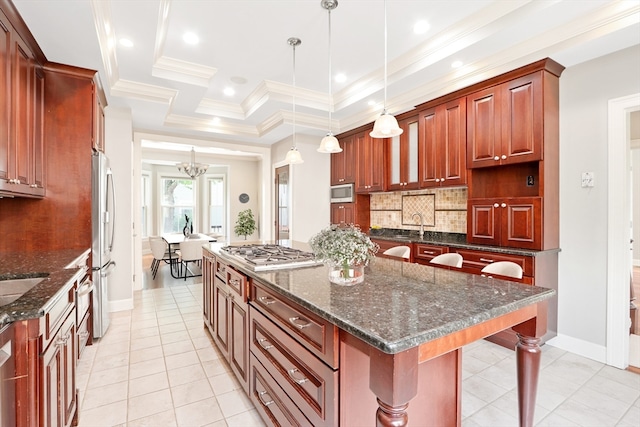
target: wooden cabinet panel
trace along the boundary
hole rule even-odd
[[[331,214],[331,224],[353,224],[355,220],[355,203],[332,203],[330,208]]]
[[[203,318],[205,326],[209,329],[210,333],[214,335],[213,307],[214,301],[213,293],[214,291],[214,274],[215,256],[205,249],[203,252],[202,266],[203,280]]]
[[[388,147],[387,164],[388,168],[387,175],[388,177],[387,190],[405,190],[416,189],[419,187],[418,158],[418,146],[419,132],[418,115],[411,117],[399,120],[399,125],[403,130],[402,134],[387,140]]]
[[[213,338],[216,344],[226,359],[228,359],[229,351],[229,337],[230,333],[228,320],[230,312],[230,302],[228,293],[224,290],[225,286],[217,276],[214,280],[213,296],[214,304],[213,316],[214,332]]]
[[[264,421],[274,426],[312,426],[302,412],[297,408],[278,384],[269,374],[258,360],[252,354],[250,357],[250,389],[249,396],[259,414]]]
[[[34,74],[33,119],[32,156],[31,186],[37,194],[44,195],[45,179],[45,166],[44,151],[45,147],[44,122],[44,102],[45,74],[41,67],[36,66]]]
[[[356,176],[356,146],[354,136],[350,136],[339,140],[340,145],[343,151],[339,153],[331,153],[331,185],[336,185],[350,183],[354,183]]]
[[[445,253],[449,252],[448,247],[444,246],[434,245],[419,243],[413,243],[413,252],[414,262],[425,265],[434,265],[430,264],[430,260],[439,255]]]
[[[231,343],[231,347],[229,353],[229,360],[231,367],[244,389],[248,394],[248,377],[249,337],[249,321],[248,306],[240,304],[235,301],[231,301],[231,311],[229,320]]]
[[[9,179],[9,160],[10,152],[11,106],[11,90],[11,52],[12,40],[11,25],[5,16],[0,10],[0,180],[3,182]],[[2,188],[2,184],[0,184],[0,191]]]
[[[502,246],[541,250],[543,246],[542,237],[542,197],[519,197],[517,198],[491,199],[468,199],[468,206],[467,241],[473,243],[498,246]]]
[[[542,70],[502,84],[475,92],[467,97],[468,137],[467,147],[468,167],[473,168],[542,160],[543,156],[544,124],[544,110]]]
[[[32,67],[32,59],[30,51],[24,42],[18,38],[14,38],[12,86],[14,91],[13,95],[12,118],[13,116],[11,131],[15,149],[15,162],[12,176],[19,181],[16,183],[19,187],[28,186],[29,182],[30,158],[29,148],[31,135],[30,126],[31,125],[30,114],[32,107],[31,97],[32,91],[31,85],[33,81],[31,77]],[[17,191],[23,191],[21,188]]]
[[[260,310],[271,320],[286,331],[302,345],[333,368],[338,368],[338,328],[327,320],[323,319],[303,308],[293,304],[269,290],[254,279],[251,286],[251,303]]]
[[[355,189],[356,193],[369,193],[385,190],[385,156],[384,154],[386,141],[370,138],[368,131],[365,132],[361,132],[355,135],[356,152],[357,162]]]
[[[337,425],[338,372],[331,369],[264,316],[257,310],[250,308],[250,347],[252,355],[260,362],[295,404],[315,426],[333,426]]]
[[[466,97],[422,111],[420,115],[420,135],[419,156],[420,188],[446,186],[458,186],[466,183],[466,141],[467,137],[466,130]]]

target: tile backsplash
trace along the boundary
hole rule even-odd
[[[450,189],[431,189],[407,192],[381,193],[375,193],[371,195],[370,202],[371,224],[389,228],[412,230],[418,230],[420,223],[418,217],[412,218],[413,213],[420,212],[424,217],[425,231],[432,231],[458,233],[466,233],[467,188],[452,188]]]

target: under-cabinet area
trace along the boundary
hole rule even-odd
[[[546,330],[547,301],[555,291],[467,273],[381,258],[365,269],[365,282],[352,286],[333,285],[328,281],[326,265],[260,271],[221,249],[223,244],[212,243],[203,247],[203,319],[213,341],[265,423],[275,425],[348,426],[360,424],[396,425],[394,418],[408,417],[409,425],[454,425],[461,422],[461,346],[513,326],[524,335],[533,334],[532,342],[539,343]],[[517,371],[524,373],[529,362],[526,355]],[[535,399],[524,385],[522,399]],[[294,248],[308,249],[304,243],[291,242]],[[455,332],[450,329],[451,323],[458,325]],[[533,369],[524,375],[537,375]],[[402,404],[395,396],[404,396]],[[538,325],[530,330],[525,325]]]

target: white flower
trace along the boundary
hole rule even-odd
[[[311,238],[309,243],[316,257],[326,262],[331,262],[340,265],[355,265],[360,264],[367,265],[370,259],[374,258],[379,248],[377,244],[373,242],[356,226],[351,225],[347,227],[328,227],[322,230]]]

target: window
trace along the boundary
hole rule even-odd
[[[215,233],[224,234],[223,230],[225,230],[225,181],[223,176],[216,176],[208,179],[208,185],[209,189],[208,194],[209,201],[208,202],[209,210],[208,214],[209,220],[209,233]]]
[[[150,210],[151,202],[151,179],[149,173],[143,173],[141,180],[141,232],[142,238],[148,237],[151,224],[151,208]]]
[[[189,217],[191,224],[194,224],[195,200],[196,193],[194,180],[188,179],[169,177],[161,177],[161,233],[182,232],[185,225],[185,215]]]

